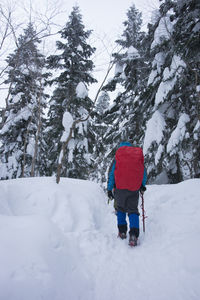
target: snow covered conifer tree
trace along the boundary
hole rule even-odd
[[[116,41],[117,44],[121,50],[113,55],[116,63],[115,66],[115,74],[112,80],[110,80],[104,89],[111,92],[119,89],[120,91],[114,100],[112,107],[105,112],[104,121],[107,125],[106,133],[104,139],[106,146],[106,155],[108,162],[111,162],[115,150],[122,140],[129,140],[136,145],[140,144],[141,131],[140,127],[141,121],[141,107],[139,101],[139,96],[145,85],[146,69],[146,64],[144,59],[143,42],[145,35],[141,30],[142,20],[141,13],[136,9],[135,5],[132,5],[127,12],[127,19],[123,22],[124,28],[121,38]]]
[[[144,37],[144,33],[141,31],[142,19],[141,13],[136,9],[134,3],[127,12],[127,20],[123,21],[124,29],[122,34],[121,39],[116,40],[117,45],[122,48],[118,53],[114,53],[113,55],[116,63],[115,74],[114,78],[109,82],[105,88],[110,91],[115,91],[117,84],[123,87],[121,90],[125,90],[121,94],[117,95],[117,99],[114,103],[119,104],[119,108],[123,110],[123,114],[118,114],[120,119],[122,117],[122,121],[124,124],[124,118],[129,117],[124,113],[131,110],[129,108],[130,105],[131,107],[134,97],[139,94],[140,87],[141,83],[141,77],[142,57],[143,53],[141,53],[142,47],[142,41]],[[128,132],[127,137],[128,139]]]
[[[90,174],[90,179],[99,182],[105,181],[105,168],[104,159],[102,159],[102,157],[106,151],[107,149],[107,145],[105,144],[104,137],[108,126],[106,125],[104,121],[104,117],[105,113],[109,106],[110,100],[109,94],[104,91],[103,90],[97,100],[97,103],[92,113],[91,124],[91,130],[93,134],[93,141],[92,141],[94,146],[92,156],[93,163],[93,167]],[[102,177],[103,175],[104,179],[103,181]]]
[[[172,151],[177,153],[178,163],[180,166],[181,177],[183,180],[189,178],[200,177],[200,161],[199,157],[200,149],[200,53],[199,49],[200,41],[200,2],[196,0],[177,0],[176,6],[174,8],[175,14],[174,18],[173,43],[177,56],[181,58],[185,64],[184,72],[180,78],[178,95],[180,103],[180,109],[178,106],[177,113],[179,112],[179,118],[175,128],[173,128],[172,134],[175,135],[182,122],[182,120],[186,118],[185,124],[184,128],[181,124],[181,135],[179,141],[180,142],[173,146]],[[185,129],[185,134],[183,133]]]
[[[1,159],[1,168],[0,177],[4,179],[21,177],[34,176],[36,171],[39,176],[39,154],[41,147],[42,140],[41,136],[42,132],[42,126],[43,110],[46,105],[46,100],[47,96],[44,92],[44,81],[47,75],[43,74],[43,70],[45,62],[44,56],[40,54],[37,45],[40,42],[36,35],[33,25],[29,23],[27,28],[24,30],[24,34],[19,37],[18,42],[18,47],[13,54],[10,54],[7,59],[8,65],[8,78],[6,82],[10,87],[8,101],[8,105],[5,116],[5,121],[1,130],[1,136],[2,144],[0,149]]]
[[[127,20],[123,21],[124,29],[122,34],[121,39],[116,40],[116,43],[119,47],[119,52],[113,54],[116,63],[115,74],[114,78],[108,83],[106,88],[111,91],[115,90],[117,83],[121,84],[127,91],[134,90],[134,94],[138,94],[138,89],[141,83],[140,78],[144,72],[140,70],[143,66],[144,61],[143,56],[142,42],[145,36],[144,32],[141,31],[142,21],[142,16],[140,12],[136,8],[134,4],[127,10]]]
[[[55,85],[55,89],[52,97],[50,101],[50,109],[48,115],[48,127],[46,139],[48,144],[49,162],[48,166],[50,175],[56,172],[58,163],[58,159],[62,144],[61,139],[64,130],[63,121],[64,112],[69,112],[74,120],[86,117],[92,106],[92,102],[88,96],[88,85],[96,81],[91,74],[94,66],[90,58],[96,49],[92,47],[86,42],[91,33],[91,29],[86,31],[82,21],[82,17],[77,6],[75,6],[70,14],[69,19],[64,28],[60,32],[62,40],[57,41],[58,54],[52,55],[48,58],[49,68],[60,70],[60,74],[52,81]],[[87,178],[87,174],[90,164],[90,153],[92,150],[90,142],[90,138],[89,121],[78,123],[69,142],[67,147],[62,175],[65,176],[79,178]]]
[[[104,111],[109,107],[110,99],[110,98],[107,92],[104,91],[103,90],[98,98],[96,106],[96,110],[99,114],[103,114]]]
[[[150,51],[153,57],[152,64],[152,69],[148,80],[147,91],[148,97],[147,101],[149,105],[150,109],[146,119],[146,128],[144,140],[144,152],[148,168],[147,171],[149,175],[149,182],[155,181],[164,183],[169,181],[169,172],[167,169],[171,168],[174,175],[178,178],[179,174],[174,166],[176,159],[170,162],[171,167],[164,168],[166,160],[166,146],[167,140],[172,130],[171,127],[175,116],[174,112],[174,108],[177,104],[175,94],[174,96],[174,100],[171,99],[171,91],[175,85],[179,75],[183,70],[184,63],[180,61],[180,66],[178,64],[176,69],[176,60],[177,60],[172,42],[173,22],[170,20],[173,13],[173,4],[171,0],[161,5],[160,10],[156,14],[155,22],[153,30],[153,38]]]
[[[151,45],[151,52],[154,57],[152,64],[152,69],[148,83],[148,98],[152,111],[146,123],[146,131],[144,141],[144,147],[150,180],[156,182],[178,182],[187,178],[198,177],[200,169],[198,156],[199,150],[199,132],[198,99],[199,74],[196,67],[199,63],[199,55],[196,50],[199,44],[199,34],[197,34],[197,28],[199,28],[199,6],[196,1],[168,1],[163,2],[160,8],[160,16],[158,17],[154,27],[154,39]]]
[[[117,84],[121,86],[123,91],[117,95],[112,108],[110,112],[112,121],[114,121],[116,126],[116,141],[118,144],[121,139],[131,140],[138,144],[140,140],[141,132],[140,134],[141,114],[141,106],[139,102],[139,96],[141,92],[145,87],[146,77],[148,67],[145,62],[144,55],[143,43],[145,36],[144,32],[141,31],[142,19],[141,13],[132,5],[127,12],[127,20],[123,23],[125,27],[121,38],[116,41],[116,43],[123,48],[119,53],[115,53],[114,55],[116,63],[116,69],[114,78],[105,88],[111,91],[115,89]],[[109,119],[109,112],[106,118]]]

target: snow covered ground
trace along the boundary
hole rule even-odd
[[[27,178],[0,182],[0,300],[107,300],[127,300],[131,299],[138,300],[200,300],[200,261],[199,257],[200,241],[200,179],[189,180],[176,185],[157,185],[149,186],[145,195],[145,207],[147,214],[145,235],[141,231],[139,247],[130,248],[126,241],[117,239],[116,217],[113,213],[112,202],[108,206],[106,197],[101,188],[96,184],[91,182],[72,179],[61,179],[59,186],[55,182],[55,178]]]

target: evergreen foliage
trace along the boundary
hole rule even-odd
[[[46,105],[46,100],[47,96],[44,92],[44,85],[47,75],[43,73],[45,61],[44,56],[39,53],[37,46],[39,42],[32,24],[30,22],[28,26],[24,31],[24,34],[19,37],[18,42],[18,47],[13,54],[10,54],[7,59],[8,65],[8,78],[6,82],[10,87],[8,101],[8,105],[6,109],[4,123],[1,130],[1,137],[2,145],[0,150],[1,158],[1,172],[0,177],[3,179],[33,176],[36,174],[40,176],[40,159],[43,146],[43,138],[42,134],[43,130],[43,112]]]
[[[105,133],[107,130],[107,124],[104,123],[104,115],[108,108],[109,108],[110,98],[108,93],[104,91],[102,91],[99,97],[98,97],[96,105],[93,111],[92,116],[91,129],[93,133],[93,140],[90,141],[93,145],[93,156],[92,154],[93,167],[90,173],[89,178],[95,181],[100,182],[105,181],[106,179],[105,175],[106,171],[106,165],[104,159],[102,156],[106,151],[107,145],[106,147],[105,140]]]
[[[67,138],[73,120],[86,120],[77,123],[67,147],[61,176],[95,180],[105,184],[109,167],[114,157],[115,151],[123,140],[132,142],[136,146],[142,146],[145,156],[145,163],[148,175],[148,183],[175,183],[189,178],[200,177],[200,54],[199,50],[200,40],[200,4],[198,0],[162,0],[159,9],[155,11],[147,33],[142,32],[142,15],[133,4],[128,10],[122,35],[116,42],[119,51],[113,54],[115,65],[115,74],[104,87],[95,106],[88,96],[89,86],[96,81],[92,74],[94,66],[91,58],[95,51],[88,41],[92,30],[85,30],[79,8],[74,7],[65,26],[60,32],[60,40],[56,42],[57,54],[48,56],[47,65],[52,71],[50,83],[53,91],[51,96],[46,121],[44,117],[47,96],[43,89],[49,74],[44,73],[45,59],[38,50],[39,40],[31,22],[18,40],[18,48],[7,57],[9,94],[6,108],[0,111],[0,149],[1,159],[0,178],[4,179],[28,176],[50,176],[56,173],[62,146]]]
[[[198,104],[199,100],[198,96],[197,87],[199,84],[199,72],[197,67],[199,63],[199,55],[197,49],[197,45],[199,45],[199,35],[194,27],[199,28],[199,19],[200,11],[198,1],[165,1],[160,8],[160,16],[158,21],[154,27],[154,39],[151,45],[151,52],[154,57],[152,64],[152,70],[149,77],[148,86],[149,102],[152,111],[146,119],[146,128],[144,142],[144,150],[148,167],[150,182],[168,182],[175,183],[190,178],[199,177],[200,166],[199,165],[199,125]]]
[[[126,140],[130,141],[135,145],[141,145],[142,128],[141,125],[142,121],[141,110],[141,104],[139,100],[139,96],[145,85],[145,81],[147,81],[146,75],[148,70],[148,66],[145,61],[145,54],[143,44],[145,34],[141,30],[142,21],[141,14],[135,7],[133,4],[127,12],[127,19],[124,23],[124,30],[121,38],[116,41],[117,45],[121,47],[121,51],[113,55],[116,63],[115,77],[103,88],[106,90],[112,92],[119,88],[121,91],[114,100],[111,108],[107,110],[104,117],[104,121],[107,125],[108,129],[105,135],[105,142],[107,150],[104,160],[107,164],[111,163],[115,152],[121,141]],[[104,168],[103,170],[102,176],[104,173]]]
[[[110,101],[110,98],[108,93],[104,91],[103,90],[98,98],[96,106],[96,110],[99,115],[102,115],[106,109],[108,109]]]
[[[92,102],[87,95],[87,89],[88,85],[96,81],[91,74],[94,67],[91,57],[95,50],[86,42],[92,32],[90,30],[86,31],[82,21],[82,17],[77,6],[73,8],[65,27],[60,32],[62,40],[56,42],[59,54],[53,55],[48,58],[49,69],[60,70],[60,74],[51,81],[55,86],[50,102],[50,108],[48,114],[48,126],[46,139],[48,146],[48,171],[50,176],[56,172],[58,158],[61,148],[61,139],[64,127],[62,123],[64,112],[69,112],[72,116],[74,120],[81,118],[85,118],[88,114],[92,106]],[[66,157],[64,165],[63,176],[79,178],[86,178],[90,167],[90,156],[89,154],[92,150],[90,146],[90,136],[89,123],[86,121],[78,124],[75,130],[73,138],[71,139],[66,153]]]

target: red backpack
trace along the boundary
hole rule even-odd
[[[115,180],[116,188],[119,189],[127,189],[133,191],[139,190],[141,186],[143,178],[144,172],[144,158],[142,149],[138,147],[122,146],[117,151],[115,157],[116,162],[115,169]]]

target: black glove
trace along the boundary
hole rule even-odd
[[[140,193],[143,194],[144,194],[145,190],[146,192],[146,186],[145,188],[142,184],[140,188]]]
[[[107,194],[109,199],[111,200],[114,199],[114,198],[113,194],[111,190],[108,190]]]

